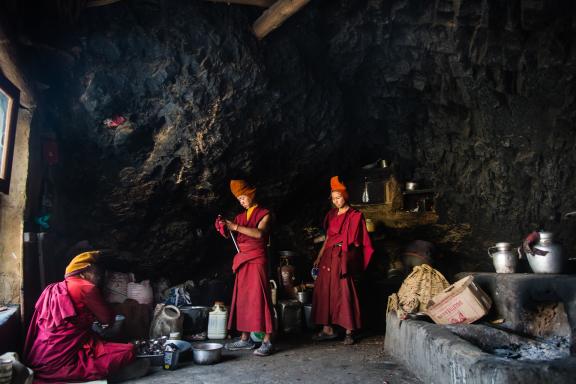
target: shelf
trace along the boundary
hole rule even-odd
[[[361,211],[365,217],[371,219],[376,225],[380,224],[390,228],[408,228],[438,223],[438,214],[434,211],[417,212],[395,211],[392,208],[390,204],[367,204],[352,204],[353,207]]]
[[[403,193],[403,195],[407,195],[424,194],[428,194],[435,193],[435,190],[433,189],[423,189],[419,190],[405,190]]]

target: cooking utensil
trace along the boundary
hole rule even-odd
[[[512,247],[510,243],[500,242],[495,244],[497,245],[488,248],[488,255],[492,258],[495,269],[497,273],[515,273],[518,261],[518,255],[512,251]],[[498,250],[495,253],[490,251],[494,249]]]
[[[405,190],[413,191],[417,189],[418,185],[418,183],[414,182],[406,182],[405,188],[407,189]]]
[[[238,253],[240,252],[240,250],[234,235],[232,231],[230,229],[229,232],[231,238]]]
[[[184,317],[183,324],[183,333],[186,335],[192,335],[207,331],[208,327],[208,320],[209,312],[212,308],[205,306],[181,306],[179,308]]]
[[[308,304],[310,301],[310,291],[308,290],[304,290],[302,291],[298,291],[297,294],[298,301],[302,303],[303,304]]]
[[[220,362],[221,358],[222,351],[223,345],[219,343],[198,343],[193,345],[192,346],[193,356],[193,360],[196,364],[203,365],[207,365],[214,364]]]
[[[534,273],[561,273],[564,265],[564,259],[561,246],[552,242],[553,237],[553,233],[549,232],[539,232],[539,242],[532,247],[534,251],[533,253],[527,252],[527,256],[529,264]]]

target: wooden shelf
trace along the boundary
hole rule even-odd
[[[426,194],[430,194],[435,193],[435,190],[433,189],[422,189],[420,190],[406,190],[402,193],[405,195]]]
[[[390,228],[408,228],[438,223],[438,214],[434,211],[416,212],[412,212],[393,210],[390,204],[369,204],[352,204],[353,207],[359,210],[364,214],[365,218],[371,219],[376,225],[383,225]]]

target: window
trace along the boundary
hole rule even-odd
[[[0,73],[0,191],[8,194],[9,190],[12,162],[14,147],[14,143],[20,92],[4,75]]]

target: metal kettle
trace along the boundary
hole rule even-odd
[[[561,246],[552,242],[553,237],[553,233],[549,232],[538,232],[539,238],[538,242],[531,247],[532,252],[526,251],[526,255],[530,266],[534,273],[561,273],[564,265],[564,257]]]

